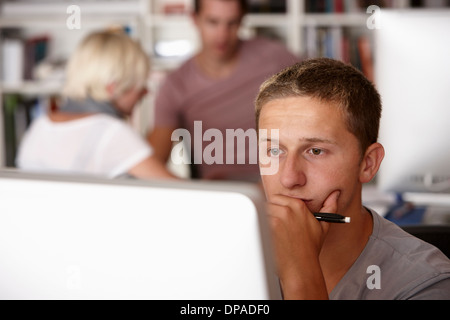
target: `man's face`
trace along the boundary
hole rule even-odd
[[[201,0],[200,12],[193,18],[202,38],[203,51],[217,59],[225,60],[231,58],[235,53],[239,41],[238,32],[242,17],[241,9],[238,1],[210,0]]]
[[[346,214],[359,205],[360,209],[361,186],[360,179],[361,154],[357,138],[347,129],[343,114],[335,105],[307,97],[293,97],[271,101],[264,105],[259,120],[259,128],[268,131],[267,156],[274,161],[279,160],[279,170],[273,175],[263,175],[262,179],[268,201],[275,195],[283,195],[303,200],[311,212],[318,212],[329,195],[336,190],[340,191],[338,206],[338,213]],[[270,132],[274,129],[279,129],[279,141],[271,141]],[[260,147],[265,145],[260,140]],[[261,150],[265,155],[267,150]]]

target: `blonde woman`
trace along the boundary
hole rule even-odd
[[[84,174],[102,176],[112,178],[128,174],[137,178],[174,178],[161,163],[153,159],[153,149],[124,121],[124,117],[131,114],[135,105],[147,92],[146,83],[150,68],[148,58],[139,44],[123,33],[106,31],[91,34],[84,39],[68,62],[65,86],[63,90],[64,102],[59,112],[44,115],[33,122],[23,139],[17,158],[17,166],[21,169],[44,172]]]

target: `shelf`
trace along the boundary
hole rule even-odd
[[[148,15],[144,16],[144,22],[146,26],[151,27],[193,27],[193,23],[191,18],[187,15],[171,15],[157,14],[152,15]]]
[[[62,89],[62,83],[54,81],[55,82],[31,81],[24,81],[24,82],[13,84],[0,83],[0,92],[4,94],[13,94],[34,95],[50,95],[59,94]]]
[[[244,19],[243,23],[244,27],[276,27],[280,26],[285,27],[291,24],[292,20],[290,19],[289,15],[283,14],[248,14]]]
[[[74,5],[79,6],[82,14],[103,15],[121,15],[125,14],[130,15],[136,15],[146,9],[144,2],[139,0],[120,0],[113,1],[101,0],[89,1],[39,1],[39,4],[37,1],[5,2],[2,6],[2,11],[5,16],[19,16],[23,15],[36,16],[40,16],[49,14],[56,15],[61,15],[62,12],[65,17],[71,15],[66,13],[69,6]]]
[[[146,26],[153,27],[193,27],[193,21],[189,15],[174,15],[154,14],[152,15],[147,15],[143,18]],[[243,23],[243,27],[268,27],[285,26],[289,25],[291,21],[287,15],[283,14],[249,14],[244,18]]]
[[[450,207],[450,198],[449,194],[443,193],[418,193],[408,192],[403,194],[403,199],[405,202],[409,202],[413,203],[417,205],[426,206],[433,206]]]
[[[0,28],[43,28],[66,29],[70,31],[67,27],[67,15],[55,14],[47,14],[43,15],[18,15],[13,17],[9,16],[0,16]],[[138,18],[133,15],[124,15],[116,14],[114,15],[83,15],[81,22],[81,28],[86,27],[102,27],[106,25],[117,24],[127,24],[131,23],[135,24],[138,22]]]
[[[366,26],[366,22],[369,16],[363,13],[343,14],[322,14],[305,14],[303,17],[304,20],[302,24],[306,26],[332,26],[355,27]]]

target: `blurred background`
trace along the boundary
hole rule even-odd
[[[17,150],[24,132],[32,121],[42,113],[57,110],[59,106],[60,91],[64,80],[64,67],[68,58],[83,37],[95,30],[110,28],[122,29],[132,37],[139,40],[151,58],[152,70],[149,80],[150,92],[135,110],[128,122],[144,137],[153,127],[153,106],[156,93],[167,75],[196,53],[200,45],[200,40],[190,16],[193,6],[193,0],[80,0],[76,1],[56,0],[2,0],[0,9],[0,167],[14,167]],[[372,81],[377,82],[377,63],[376,58],[377,46],[376,35],[380,25],[379,10],[425,12],[438,9],[448,13],[450,0],[370,0],[366,1],[340,0],[249,0],[249,12],[245,18],[240,33],[242,40],[260,36],[279,40],[293,53],[302,59],[316,57],[327,57],[345,61],[360,69]],[[413,212],[421,222],[425,211],[422,207],[404,207],[404,192],[409,188],[401,188],[382,195],[369,190],[366,194],[366,203],[377,207],[385,215],[394,203],[400,207],[396,217],[405,216],[405,212]],[[171,167],[180,176],[187,175],[186,167]],[[447,171],[444,182],[450,181],[450,166],[444,166],[440,171]],[[435,215],[440,222],[449,223],[447,215]],[[450,204],[446,194],[441,211],[447,212],[446,206]],[[424,173],[414,178],[420,182],[428,179]],[[424,47],[419,43],[413,43],[411,51]],[[421,128],[409,135],[426,132],[427,128]],[[438,193],[446,192],[450,189],[448,183]],[[441,30],[447,31],[448,23],[442,25]],[[450,146],[444,144],[441,149],[450,150]],[[390,68],[393,64],[383,64],[383,68]],[[427,44],[428,53],[434,49]],[[446,113],[440,117],[449,119]],[[444,135],[440,139],[449,140]]]

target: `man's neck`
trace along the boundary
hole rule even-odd
[[[351,224],[333,224],[330,228],[321,251],[320,258],[320,262],[329,294],[351,267],[364,249],[372,233],[373,227],[373,222],[371,214],[361,205],[360,210],[356,210],[356,213],[351,215]]]
[[[229,77],[234,71],[238,61],[239,56],[238,54],[238,50],[231,56],[226,58],[217,58],[205,52],[200,52],[196,57],[196,62],[199,67],[204,74],[211,78],[216,79],[221,79]]]

